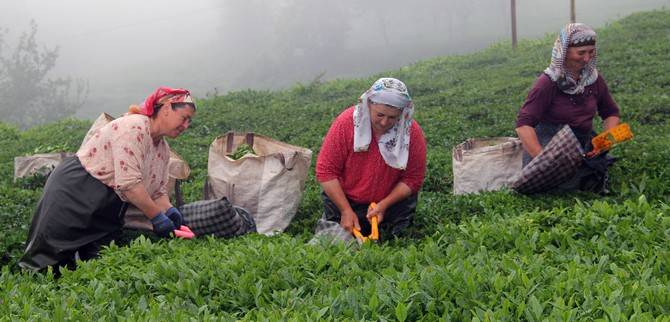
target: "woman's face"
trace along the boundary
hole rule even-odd
[[[579,71],[585,67],[586,65],[595,55],[596,48],[595,45],[586,45],[588,46],[573,47],[569,47],[567,51],[565,63],[567,68],[575,72]]]
[[[373,131],[376,135],[381,135],[385,133],[393,127],[396,123],[401,115],[402,111],[400,109],[383,104],[377,104],[369,102],[369,106],[371,119],[371,123]]]
[[[165,135],[171,138],[175,138],[183,132],[190,126],[191,120],[195,113],[194,108],[188,105],[186,106],[173,109],[169,102],[161,110],[161,112],[165,113],[163,119],[163,123],[165,127],[166,133]]]

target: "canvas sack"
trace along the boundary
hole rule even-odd
[[[64,158],[75,155],[75,152],[59,152],[57,153],[37,154],[29,156],[17,157],[14,160],[14,180],[37,174],[48,175],[56,166],[62,162]],[[112,121],[114,118],[103,112],[94,122],[90,129],[88,131],[82,143],[86,142],[99,128]]]
[[[217,199],[225,196],[232,204],[247,209],[251,214],[256,224],[257,232],[264,234],[271,234],[285,230],[296,213],[300,201],[311,162],[312,151],[302,147],[295,146],[253,133],[240,133],[228,132],[227,134],[217,137],[210,146],[208,160],[208,175],[204,189],[204,199]],[[228,156],[243,142],[252,147],[256,154],[248,154],[235,161]]]
[[[507,186],[510,180],[521,171],[523,150],[521,142],[518,138],[506,137],[496,137],[492,138],[475,138],[469,139],[453,148],[452,152],[454,184],[453,191],[455,195],[497,190]]]
[[[59,152],[55,153],[36,154],[28,156],[14,157],[14,181],[20,178],[30,177],[31,176],[37,174],[48,176],[54,168],[58,165],[67,157],[75,155],[71,152]]]
[[[177,154],[170,149],[170,157],[168,165],[169,178],[168,185],[168,189],[171,200],[174,200],[177,207],[183,204],[183,200],[180,188],[180,180],[187,179],[190,174],[190,169],[187,163]],[[124,228],[144,230],[153,230],[153,226],[147,217],[138,209],[132,205],[129,205],[124,220]],[[95,134],[96,131],[115,119],[107,113],[102,113],[94,122],[88,131],[82,143],[82,145]]]
[[[565,125],[562,129],[557,132],[543,149],[541,153],[531,160],[523,169],[519,175],[511,184],[511,188],[520,193],[526,194],[542,192],[549,190],[571,179],[576,173],[582,162],[584,152],[577,138],[569,126]]]

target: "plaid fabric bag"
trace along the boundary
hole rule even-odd
[[[566,125],[554,135],[550,142],[543,148],[542,152],[528,163],[522,170],[519,176],[511,183],[510,187],[520,193],[527,194],[542,192],[553,188],[569,180],[575,175],[583,160],[583,150],[577,138],[569,126]]]
[[[198,201],[183,205],[180,209],[184,217],[184,223],[194,232],[196,236],[209,235],[225,238],[238,236],[252,232],[256,232],[256,225],[251,215],[243,208],[234,206],[224,197],[220,199]]]

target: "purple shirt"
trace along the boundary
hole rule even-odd
[[[517,117],[516,128],[526,125],[533,127],[540,123],[567,124],[577,130],[589,133],[593,130],[592,120],[597,112],[603,120],[611,116],[619,116],[619,108],[611,96],[605,81],[600,74],[595,82],[585,88],[583,93],[572,95],[562,92],[554,82],[544,73],[537,78],[533,87],[528,94],[525,102],[519,112]]]

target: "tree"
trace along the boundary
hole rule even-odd
[[[39,46],[37,42],[37,24],[33,21],[28,32],[24,32],[13,49],[7,48],[7,44],[0,33],[0,117],[3,121],[13,123],[25,128],[36,125],[50,122],[73,115],[75,111],[82,107],[88,92],[88,84],[81,79],[63,78],[49,78],[49,72],[54,68],[58,55],[58,48],[51,49],[44,46]]]

